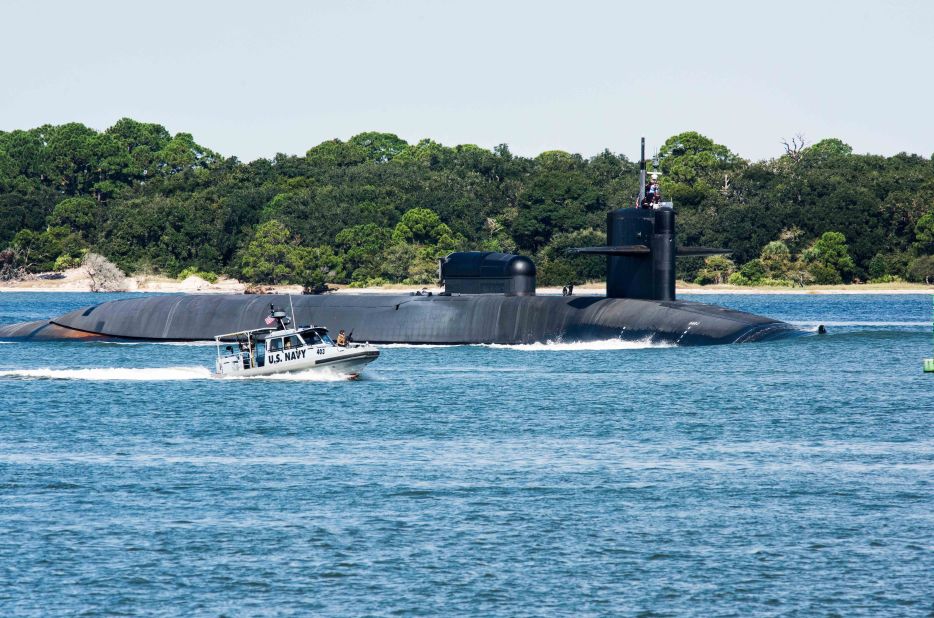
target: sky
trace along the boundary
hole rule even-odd
[[[934,3],[917,0],[640,2],[583,0],[547,1],[251,1],[67,2],[5,0],[0,6],[0,131],[77,121],[102,131],[124,116],[164,125],[170,132],[190,132],[201,145],[245,161],[280,153],[301,154],[322,141],[374,130],[394,133],[411,143],[427,137],[450,146],[467,142],[489,148],[505,142],[512,152],[530,157],[555,148],[591,156],[607,148],[637,159],[639,138],[645,135],[650,153],[677,132],[695,130],[751,160],[782,155],[782,142],[801,133],[809,144],[831,136],[844,140],[857,152],[889,155],[905,151],[928,157],[934,153],[934,34]]]

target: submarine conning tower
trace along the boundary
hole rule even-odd
[[[731,253],[729,249],[705,247],[676,247],[675,212],[672,202],[661,202],[657,191],[650,201],[646,195],[645,142],[643,137],[641,147],[640,176],[640,193],[635,208],[624,208],[612,211],[607,215],[607,246],[569,249],[571,253],[607,256],[607,297],[662,301],[675,301],[676,256],[707,256]],[[654,184],[659,172],[653,171],[652,178]]]
[[[668,203],[663,203],[651,208],[625,208],[609,212],[607,220],[607,246],[573,248],[570,253],[607,256],[607,297],[663,301],[675,301],[675,258],[681,256],[707,256],[730,253],[729,249],[706,247],[676,247],[675,209]]]
[[[613,298],[631,298],[670,301],[675,299],[675,213],[672,207],[661,207],[657,209],[618,209],[607,214],[607,296]]]

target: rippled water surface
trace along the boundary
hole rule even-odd
[[[921,373],[922,358],[931,356],[930,296],[703,296],[696,299],[793,321],[808,329],[826,323],[831,334],[778,342],[701,348],[653,347],[609,342],[587,345],[388,347],[362,378],[212,380],[213,347],[201,345],[70,343],[0,343],[0,615],[464,615],[929,616],[934,608],[934,376]],[[47,317],[102,300],[101,295],[0,293],[0,324]]]

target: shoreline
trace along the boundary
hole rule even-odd
[[[934,285],[903,283],[865,284],[849,284],[795,288],[760,286],[741,287],[726,284],[703,286],[682,283],[676,287],[676,295],[853,295],[880,294],[900,295],[909,294],[934,294]],[[123,292],[132,293],[243,294],[247,285],[236,280],[221,278],[214,284],[194,276],[181,281],[164,277],[142,275],[126,278]],[[24,281],[0,283],[0,293],[29,292],[56,293],[91,293],[89,281],[77,269],[65,272],[65,278],[53,280],[36,279]],[[444,290],[434,285],[399,285],[365,288],[338,286],[332,294],[405,294],[425,289],[437,295]],[[575,286],[575,296],[602,295],[606,288],[603,282]],[[302,285],[270,285],[261,287],[269,293],[302,295]],[[560,295],[563,289],[558,286],[539,287],[537,292],[542,295]]]

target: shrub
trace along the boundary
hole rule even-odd
[[[908,280],[916,282],[921,282],[929,284],[934,283],[934,255],[925,255],[917,258],[911,261],[907,270]]]
[[[79,267],[82,262],[82,257],[76,256],[69,254],[61,254],[55,261],[53,270],[58,271],[62,271]]]
[[[698,285],[706,285],[718,283],[715,276],[711,273],[705,269],[702,269],[698,272],[698,276],[692,281]]]
[[[23,258],[15,248],[6,248],[0,252],[0,281],[15,281],[24,279],[27,275],[27,271],[23,265]]]
[[[893,275],[889,275],[887,274],[876,277],[870,279],[869,283],[895,283],[902,282],[905,280],[900,277]]]
[[[815,262],[807,265],[807,272],[812,276],[814,284],[823,285],[834,285],[844,283],[839,271],[833,267],[820,262]]]
[[[122,291],[124,288],[125,277],[124,273],[106,258],[101,255],[89,252],[82,258],[82,264],[90,280],[90,287],[92,292]]]
[[[763,267],[770,277],[775,278],[783,278],[791,267],[791,253],[787,245],[780,240],[770,242],[763,247],[759,258]]]
[[[904,279],[908,264],[911,258],[910,254],[906,252],[901,253],[887,254],[879,252],[870,261],[868,265],[868,274],[871,280],[873,281],[887,277],[894,277],[898,280]]]
[[[544,286],[562,286],[571,283],[580,283],[581,279],[573,266],[565,261],[551,260],[543,260],[537,268],[537,282]]]
[[[753,259],[742,266],[739,272],[744,278],[750,282],[743,285],[754,285],[767,276],[767,272],[761,260],[759,259]]]
[[[767,277],[758,281],[756,285],[762,286],[773,287],[793,287],[794,285],[793,281],[789,279],[781,278],[775,278]]]
[[[207,271],[201,271],[192,265],[180,271],[177,277],[178,280],[183,280],[191,276],[196,276],[212,284],[218,282],[218,276],[216,273]]]
[[[750,280],[746,277],[740,272],[735,272],[728,278],[728,283],[732,285],[743,286],[749,286],[756,284]]]
[[[802,254],[803,260],[807,265],[807,269],[814,277],[816,284],[837,284],[850,279],[855,269],[855,264],[849,253],[845,236],[840,232],[828,231],[823,234],[808,247]]]
[[[299,279],[303,268],[303,253],[294,241],[288,228],[277,220],[270,220],[258,226],[254,237],[247,246],[241,258],[241,276],[250,282],[272,284],[289,283]]]
[[[705,266],[699,270],[695,279],[694,283],[701,285],[714,284],[720,284],[728,281],[730,276],[735,272],[735,265],[733,261],[721,255],[716,255],[706,258],[704,261]]]
[[[352,282],[349,287],[355,288],[374,287],[378,287],[383,286],[388,284],[387,280],[381,277],[374,277],[364,280],[360,280]]]

